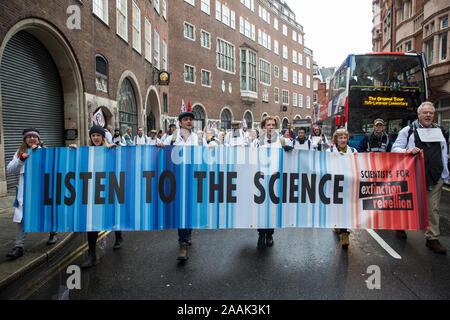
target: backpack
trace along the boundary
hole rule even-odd
[[[407,136],[405,148],[407,147],[409,140],[410,137],[414,132],[415,131],[414,122],[409,125],[408,135]],[[432,126],[434,128],[440,128],[445,138],[445,133],[443,129],[443,128],[438,125],[433,123]]]

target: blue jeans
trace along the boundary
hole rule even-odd
[[[190,239],[190,234],[191,236],[192,229],[178,229],[178,235],[179,237],[178,242],[181,243],[189,243]]]

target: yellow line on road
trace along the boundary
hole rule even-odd
[[[450,188],[446,187],[443,187],[443,190],[448,191],[450,192]]]
[[[47,278],[37,285],[31,290],[18,300],[26,300],[37,291],[50,280],[64,269],[71,263],[77,259],[80,256],[86,252],[88,248],[87,249],[88,243],[86,242],[64,258],[53,267],[47,271],[47,274],[52,273]],[[99,241],[106,236],[112,232],[108,231],[106,232],[100,232],[97,241]],[[65,264],[62,267],[61,264]],[[59,268],[56,270],[54,269]]]

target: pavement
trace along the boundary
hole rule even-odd
[[[48,246],[46,243],[49,237],[49,233],[28,233],[25,240],[24,255],[16,260],[11,260],[5,255],[15,247],[16,225],[13,221],[14,209],[13,204],[16,196],[10,194],[4,197],[0,197],[0,287],[0,291],[7,286],[25,274],[38,267],[49,262],[49,260],[64,248],[70,241],[74,237],[74,233],[58,233],[58,240],[56,244]]]

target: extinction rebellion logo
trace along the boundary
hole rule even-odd
[[[392,179],[392,171],[361,171],[361,176],[364,178],[378,178],[385,181],[381,182],[368,181],[366,182],[360,182],[359,189],[359,195],[360,199],[363,199],[363,210],[414,210],[413,201],[413,193],[407,193],[408,189],[408,181],[386,181]],[[401,170],[402,174],[397,170],[397,177],[408,177],[408,170]]]

